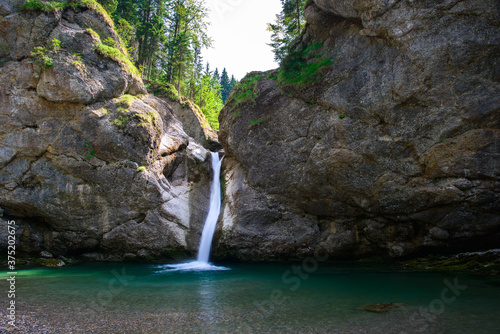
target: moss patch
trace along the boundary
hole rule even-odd
[[[31,57],[33,58],[33,62],[39,66],[43,69],[51,68],[53,65],[53,59],[48,55],[53,55],[58,52],[61,48],[61,42],[57,39],[52,39],[48,47],[35,47],[31,53]]]
[[[99,34],[92,29],[91,28],[87,28],[86,31],[92,38],[100,43],[101,41]]]
[[[130,108],[133,104],[133,103],[137,98],[137,97],[127,94],[125,94],[116,99],[115,100],[119,105],[125,108]]]
[[[34,263],[37,265],[48,267],[62,267],[66,265],[64,261],[58,259],[40,258],[39,259],[35,259]]]
[[[132,109],[134,101],[142,99],[144,95],[134,96],[125,94],[117,98],[113,99],[103,110],[102,114],[107,117],[111,124],[115,125],[119,128],[123,128],[129,124],[133,127],[137,126],[146,128],[155,127],[158,125],[159,114],[155,111],[146,112],[138,109]]]
[[[174,102],[180,102],[179,94],[177,90],[172,84],[168,83],[162,83],[154,81],[155,82],[149,82],[146,86],[148,91],[154,94],[155,96],[164,97]]]
[[[316,43],[301,51],[295,51],[290,53],[283,61],[279,72],[277,75],[277,83],[284,87],[302,88],[320,79],[321,77],[321,69],[330,66],[335,62],[330,59],[324,58],[324,54],[317,52],[323,47],[323,43]]]
[[[249,128],[253,127],[254,126],[263,122],[265,120],[261,119],[257,119],[259,120],[253,119],[252,119],[249,124],[248,127]]]
[[[111,48],[118,48],[122,56],[116,55],[116,54],[111,57],[115,60],[125,63],[125,67],[129,73],[140,73],[131,62],[125,45],[116,31],[115,25],[113,20],[105,9],[95,0],[71,0],[66,3],[53,1],[33,0],[26,0],[26,3],[21,6],[19,11],[55,12],[64,10],[66,7],[76,11],[83,10],[91,10],[105,22],[115,33],[116,40],[112,38],[108,38],[105,42],[112,45]],[[87,29],[94,39],[100,40],[99,35],[95,33],[92,29]],[[110,50],[104,50],[109,54],[114,52]],[[128,61],[122,61],[124,57]]]
[[[249,74],[243,79],[238,83],[237,83],[232,92],[227,103],[231,105],[235,109],[236,109],[234,117],[240,116],[241,112],[240,108],[246,105],[253,104],[255,100],[259,95],[258,83],[264,76],[257,74]]]
[[[65,5],[68,7],[74,9],[72,10],[86,9],[90,9],[97,13],[100,17],[101,16],[108,25],[114,29],[115,29],[114,23],[112,19],[108,13],[97,1],[93,0],[71,0]]]
[[[95,47],[96,51],[102,55],[111,59],[119,63],[122,68],[130,75],[140,81],[140,73],[133,63],[129,60],[128,56],[124,55],[119,49],[111,46],[106,45],[102,43],[97,43]]]
[[[470,272],[497,276],[500,275],[500,253],[496,252],[486,252],[482,253],[465,253],[449,257],[439,256],[433,256],[407,261],[403,263],[406,268],[415,270],[432,271],[457,272]]]
[[[67,5],[68,4],[64,3],[53,1],[28,0],[26,0],[26,2],[20,7],[20,11],[39,11],[48,13],[53,12],[62,11]]]

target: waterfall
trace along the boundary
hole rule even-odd
[[[211,187],[210,204],[209,211],[205,223],[202,234],[197,260],[193,262],[169,265],[164,266],[165,271],[196,271],[219,270],[231,270],[228,268],[209,264],[209,259],[212,241],[221,207],[221,198],[220,175],[222,159],[219,159],[219,154],[212,152],[211,156],[213,172],[213,179]]]
[[[208,263],[211,247],[213,236],[216,228],[216,224],[220,213],[221,203],[221,198],[220,175],[222,161],[219,157],[219,153],[212,152],[211,154],[213,174],[213,179],[211,187],[210,204],[209,210],[203,230],[198,254],[197,261],[201,263]]]

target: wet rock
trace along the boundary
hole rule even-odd
[[[34,261],[35,264],[42,266],[54,268],[67,266],[65,265],[67,264],[63,261],[59,259],[47,258],[39,258]]]
[[[497,276],[500,274],[500,249],[492,249],[487,251],[460,253],[455,255],[445,256],[431,256],[403,262],[403,265],[409,269],[416,270],[434,271],[455,272],[466,272]]]
[[[40,251],[40,256],[43,258],[53,258],[53,255],[50,253],[46,251],[42,251],[41,253]]]

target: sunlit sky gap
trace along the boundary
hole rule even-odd
[[[203,51],[204,62],[209,62],[212,70],[218,68],[220,74],[225,66],[229,75],[233,74],[237,80],[242,79],[246,73],[256,70],[266,70],[277,68],[278,64],[274,61],[274,57],[271,47],[267,45],[270,41],[271,34],[267,29],[267,23],[274,22],[276,16],[281,10],[281,0],[206,0],[207,6],[210,10],[210,25],[208,31],[214,42],[213,48]]]

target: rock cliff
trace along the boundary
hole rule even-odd
[[[364,258],[373,256],[406,257],[431,251],[471,250],[500,245],[500,167],[500,5],[496,0],[355,0],[315,0],[309,2],[305,10],[306,30],[281,69],[273,72],[249,74],[232,93],[220,116],[220,140],[226,151],[224,166],[225,202],[216,237],[215,253],[217,257],[245,260],[299,259],[326,251],[330,259]]]
[[[110,19],[94,1],[61,1],[61,8],[43,10],[22,6],[25,1],[11,0],[0,3],[0,212],[3,226],[9,218],[17,222],[18,254],[33,254],[44,250],[56,255],[84,255],[88,258],[100,260],[140,259],[183,256],[196,251],[210,196],[210,165],[208,151],[185,133],[182,123],[174,116],[175,103],[148,95],[135,67],[131,64]],[[2,246],[6,247],[6,238],[2,238]]]

